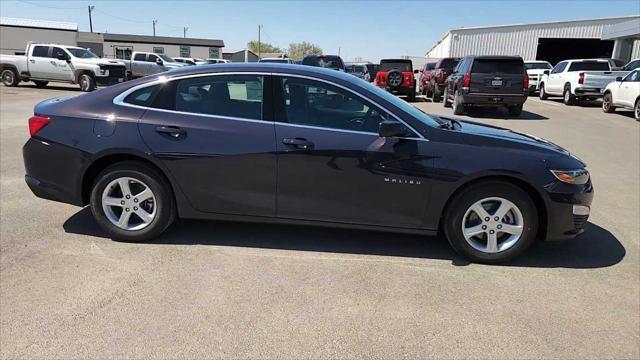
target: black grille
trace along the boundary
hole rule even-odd
[[[588,219],[588,215],[573,215],[574,225],[575,228],[578,229],[583,229]]]
[[[123,78],[125,74],[126,69],[124,66],[118,65],[99,65],[101,70],[108,70],[109,72],[109,77],[112,77]]]

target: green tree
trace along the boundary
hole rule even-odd
[[[312,54],[320,55],[323,51],[320,47],[314,44],[305,41],[298,43],[292,43],[289,45],[288,54],[289,58],[297,61],[302,60],[305,55]]]
[[[253,40],[255,41],[249,41],[247,44],[247,48],[253,52],[257,54],[258,54],[259,50],[261,53],[280,53],[284,52],[283,50],[273,45],[261,41],[260,44],[260,50],[258,48],[258,41]]]

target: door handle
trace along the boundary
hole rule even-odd
[[[174,140],[178,140],[182,139],[186,136],[186,132],[180,128],[176,126],[159,126],[154,130],[160,134],[168,137]]]
[[[35,60],[33,59],[28,60],[32,63],[35,63]]]
[[[284,138],[282,141],[283,144],[288,146],[297,147],[295,148],[306,150],[313,149],[314,145],[314,143],[303,138]]]

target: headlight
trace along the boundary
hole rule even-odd
[[[550,170],[553,175],[559,180],[566,183],[582,185],[587,183],[589,179],[589,172],[585,169],[580,169],[576,170]]]

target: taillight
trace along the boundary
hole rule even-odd
[[[578,84],[584,84],[584,75],[586,75],[582,72],[579,73]]]
[[[410,86],[413,82],[414,78],[412,73],[408,74],[405,74],[404,77],[404,82],[408,85]]]
[[[526,90],[528,90],[529,86],[529,79],[528,74],[525,73],[523,79],[523,88]]]
[[[39,132],[39,131],[50,123],[50,118],[48,117],[35,115],[31,117],[30,117],[28,121],[30,136],[33,136]]]
[[[471,75],[470,73],[466,73],[463,78],[463,88],[468,88],[470,87],[471,79]]]

